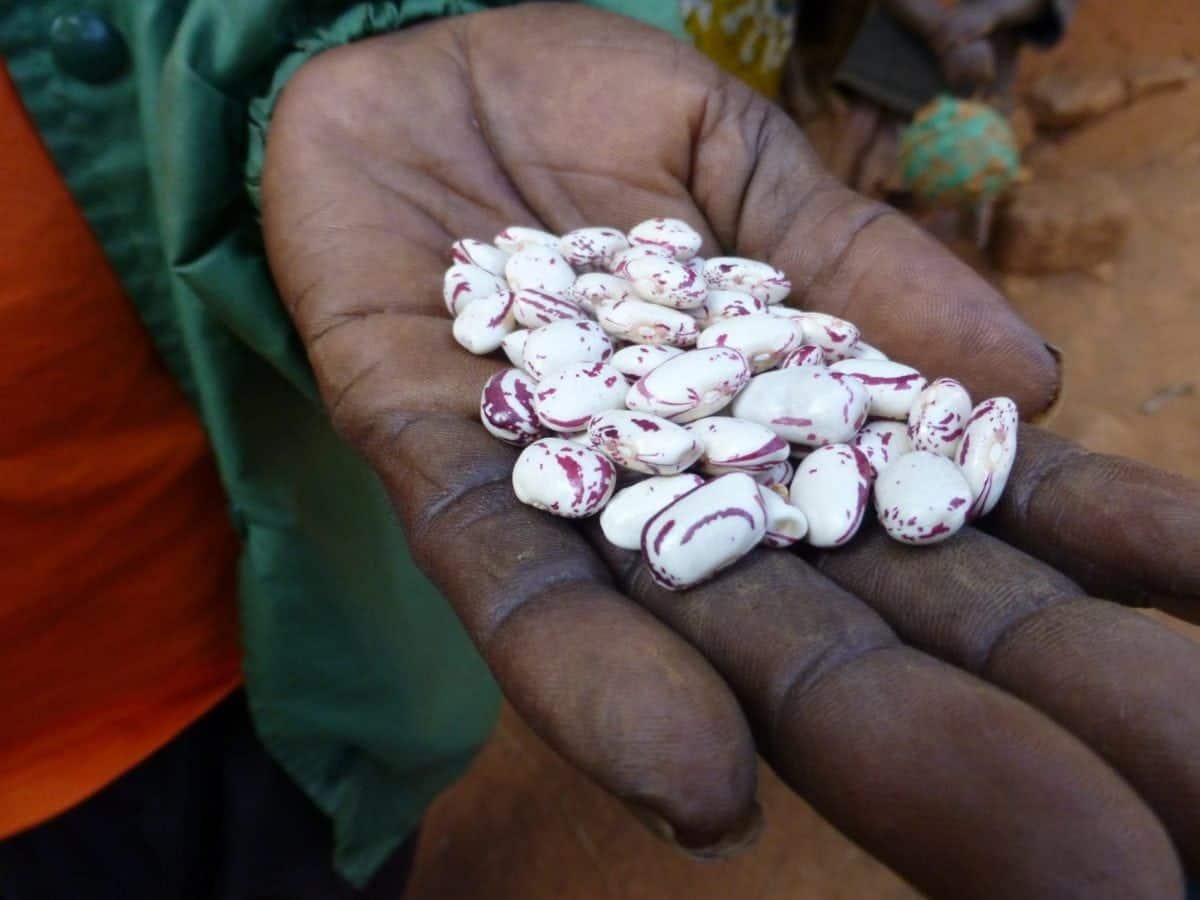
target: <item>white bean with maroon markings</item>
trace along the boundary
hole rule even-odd
[[[629,387],[623,376],[609,364],[602,362],[572,363],[558,369],[539,380],[535,394],[535,406],[539,419],[546,427],[559,432],[571,432],[586,428],[593,415],[622,407]]]
[[[859,380],[865,385],[870,396],[870,416],[907,421],[911,409],[928,382],[916,369],[890,360],[847,359],[829,364],[829,371],[850,376]]]
[[[860,339],[852,349],[852,358],[856,359],[877,360],[887,360],[890,358],[877,348]]]
[[[616,409],[593,416],[588,426],[589,443],[592,448],[604,453],[618,465],[634,471],[652,475],[676,475],[692,466],[700,456],[701,449],[694,436],[682,426],[656,415],[620,409]]]
[[[785,274],[766,263],[738,257],[716,257],[707,259],[704,269],[704,278],[710,290],[734,290],[746,292],[770,305],[781,303],[790,293],[791,285]]]
[[[458,263],[475,265],[496,276],[503,276],[505,272],[505,267],[510,254],[490,244],[469,238],[465,238],[454,242],[451,246],[451,258]]]
[[[761,373],[775,367],[787,353],[796,347],[801,341],[801,331],[790,322],[767,314],[757,314],[729,319],[706,328],[697,339],[697,348],[728,346],[739,350],[748,360],[754,373]]]
[[[574,272],[566,261],[555,249],[534,245],[512,254],[505,265],[504,273],[511,290],[518,291],[529,288],[562,296],[572,285],[576,277]]]
[[[766,425],[787,441],[812,446],[850,441],[867,419],[870,398],[865,386],[856,379],[832,373],[823,368],[800,367],[770,371],[754,377],[732,403],[732,416]]]
[[[906,544],[919,545],[938,543],[950,537],[962,528],[966,520],[971,497],[971,489],[962,473],[952,460],[928,451],[914,451],[898,457],[880,473],[874,488],[876,510],[880,522],[891,537]]]
[[[710,416],[689,423],[686,427],[694,435],[702,450],[700,458],[702,470],[709,474],[723,474],[730,471],[763,472],[787,461],[790,449],[789,444],[768,427],[754,422],[727,416]]]
[[[914,449],[910,443],[907,426],[900,422],[889,420],[878,420],[867,423],[857,434],[851,443],[864,453],[869,463],[874,477],[893,460]]]
[[[495,373],[486,381],[481,395],[480,408],[481,420],[486,430],[494,436],[510,444],[525,445],[540,437],[544,430],[538,418],[535,408],[536,382],[521,370],[514,368]]]
[[[559,368],[574,363],[607,361],[613,355],[613,344],[598,324],[589,320],[577,320],[556,322],[531,330],[523,346],[523,368],[539,381]]]
[[[456,263],[447,268],[443,281],[443,296],[446,307],[452,317],[457,317],[475,300],[508,290],[507,282],[501,277],[496,276],[477,266],[466,264]]]
[[[760,484],[759,491],[764,503],[767,521],[763,542],[765,546],[776,548],[784,548],[794,545],[804,538],[808,530],[807,519],[802,511],[788,502],[778,491]]]
[[[781,304],[775,304],[767,307],[768,312],[781,318],[798,319],[803,319],[807,314],[805,311],[792,307]]]
[[[693,309],[701,305],[705,300],[707,289],[702,278],[697,277],[696,272],[676,260],[652,257],[633,259],[625,264],[624,271],[637,295],[647,301],[679,310]]]
[[[699,250],[703,242],[701,235],[687,223],[679,219],[658,217],[644,221],[633,227],[628,234],[629,242],[633,245],[652,246],[666,250],[676,259],[682,262],[694,257]]]
[[[665,344],[681,347],[693,346],[699,334],[699,329],[694,319],[685,312],[638,299],[600,302],[595,311],[597,321],[606,332],[616,338],[642,344]]]
[[[856,325],[829,314],[805,311],[799,318],[804,334],[804,343],[814,344],[822,348],[827,364],[853,357],[862,335]]]
[[[971,490],[972,501],[967,513],[968,521],[989,513],[998,501],[1006,485],[1016,455],[1019,417],[1015,403],[1008,397],[995,397],[984,401],[975,407],[966,423],[956,456],[956,460]]]
[[[634,245],[613,255],[608,264],[607,268],[608,272],[619,277],[628,278],[628,265],[635,260],[646,259],[674,259],[666,248],[650,245]]]
[[[541,230],[519,226],[511,226],[501,231],[493,240],[493,244],[499,249],[509,254],[513,254],[531,247],[540,247],[557,250],[559,237]]]
[[[522,502],[562,517],[579,518],[593,515],[607,503],[615,488],[617,478],[614,464],[602,454],[567,440],[558,438],[543,438],[525,447],[514,465],[512,483],[517,498]]]
[[[861,451],[849,444],[828,444],[810,453],[798,467],[790,485],[790,502],[805,514],[808,521],[807,542],[815,547],[837,547],[849,541],[861,526],[870,495],[871,473],[869,463]]]
[[[664,362],[684,352],[681,348],[663,344],[633,344],[617,351],[609,362],[632,381],[642,377]]]
[[[516,328],[513,312],[513,294],[506,289],[495,294],[472,301],[455,319],[452,328],[453,337],[463,348],[476,355],[488,354],[498,349],[504,338]]]
[[[625,399],[628,408],[657,414],[682,424],[711,415],[729,404],[751,379],[749,364],[741,353],[732,348],[719,347],[686,352],[663,363],[634,383]]]
[[[601,272],[581,274],[566,292],[566,296],[577,303],[580,307],[590,314],[594,314],[597,306],[602,302],[630,299],[637,299],[631,284],[624,278]]]
[[[637,550],[641,548],[641,536],[646,524],[661,510],[684,494],[704,484],[704,478],[694,474],[649,477],[617,491],[601,513],[600,520],[601,529],[609,542],[624,549]]]
[[[917,399],[909,413],[907,431],[914,449],[931,451],[953,459],[962,436],[965,423],[971,414],[972,406],[970,395],[962,384],[951,378],[939,378],[928,385]]]
[[[560,320],[581,320],[587,318],[587,314],[573,301],[562,296],[534,289],[523,289],[515,292],[513,311],[517,323],[527,328],[535,328]]]
[[[704,303],[690,311],[696,316],[697,322],[703,329],[732,318],[759,314],[767,312],[768,306],[760,300],[744,292],[718,290],[707,292]]]
[[[585,271],[598,270],[606,267],[610,259],[616,254],[628,248],[629,244],[624,234],[615,229],[606,227],[586,227],[571,231],[561,237],[558,246],[559,252],[574,269]]]
[[[815,344],[802,344],[786,354],[779,364],[779,368],[824,367],[825,363],[823,350]]]
[[[653,578],[659,585],[670,590],[681,590],[706,580],[750,552],[764,538],[767,518],[764,503],[757,484],[744,473],[731,473],[717,478],[681,496],[654,516],[646,525],[642,535],[642,550]]]

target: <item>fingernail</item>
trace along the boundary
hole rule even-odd
[[[681,839],[674,826],[651,808],[633,801],[625,801],[626,807],[651,833],[688,856],[698,860],[714,860],[726,858],[739,852],[754,843],[762,832],[764,821],[761,806],[755,802],[744,819],[714,843],[697,846],[691,845]]]
[[[1055,391],[1046,407],[1040,412],[1034,415],[1030,420],[1035,424],[1042,426],[1046,425],[1055,417],[1062,407],[1065,378],[1064,373],[1064,353],[1060,347],[1052,343],[1044,341],[1044,347],[1054,357],[1057,373],[1056,386]]]

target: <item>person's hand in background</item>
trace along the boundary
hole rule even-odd
[[[1200,489],[1137,464],[1092,456],[1029,427],[1006,498],[987,524],[936,548],[907,550],[869,529],[848,548],[809,559],[778,551],[757,552],[709,584],[679,595],[654,587],[637,557],[606,545],[596,532],[519,505],[508,482],[515,454],[477,424],[480,387],[503,362],[469,356],[453,342],[440,294],[448,244],[462,235],[486,240],[510,223],[562,232],[589,223],[625,228],[656,214],[686,219],[705,236],[704,256],[724,251],[769,260],[792,278],[794,304],[851,318],[870,342],[932,376],[956,375],[979,397],[1008,393],[1028,416],[1048,406],[1058,390],[1054,357],[987,284],[892,210],[857,197],[822,170],[787,115],[664,33],[588,8],[534,4],[430,24],[321,54],[295,75],[272,118],[263,188],[264,229],[273,270],[339,431],[369,458],[392,496],[418,561],[457,610],[516,710],[559,752],[693,853],[718,856],[754,835],[755,750],[833,824],[933,897],[1168,897],[1182,894],[1179,857],[1200,866],[1200,705],[1200,648],[1151,620],[1085,593],[1168,605],[1200,618]]]

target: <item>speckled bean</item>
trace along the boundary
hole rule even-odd
[[[499,249],[493,245],[469,238],[464,238],[454,242],[451,246],[450,253],[452,260],[457,263],[475,265],[496,276],[503,276],[505,271],[505,265],[509,257],[508,253]]]
[[[791,504],[776,491],[760,484],[759,491],[763,501],[767,519],[763,542],[765,546],[776,548],[784,548],[792,546],[804,538],[808,530],[807,519],[802,511]]]
[[[519,226],[509,226],[496,235],[493,241],[495,246],[506,253],[513,254],[530,247],[542,247],[557,250],[559,240],[557,236],[541,230]]]
[[[672,309],[642,300],[630,299],[603,302],[595,309],[597,321],[603,330],[616,338],[642,344],[666,344],[679,347],[693,346],[700,332],[694,319],[684,311]]]
[[[539,246],[530,246],[511,255],[505,266],[505,276],[511,290],[533,289],[561,296],[571,287],[577,276],[562,256],[555,250]]]
[[[923,390],[910,410],[907,430],[913,449],[930,451],[953,459],[958,447],[966,420],[971,415],[972,405],[970,395],[962,384],[951,378],[939,378],[932,382]]]
[[[534,393],[537,385],[527,374],[517,369],[508,369],[492,375],[484,385],[480,405],[481,420],[486,430],[494,436],[508,443],[525,446],[540,437],[543,431],[534,407]]]
[[[970,488],[958,467],[950,459],[927,451],[913,451],[897,458],[881,472],[875,484],[875,504],[878,517],[889,536],[903,543],[915,545],[933,544],[945,540],[961,529],[965,521],[971,494]]]
[[[649,245],[635,245],[613,255],[610,260],[607,268],[610,273],[623,278],[628,278],[628,265],[635,260],[644,259],[672,259],[670,252],[666,248]]]
[[[689,423],[686,427],[695,437],[702,451],[700,458],[702,469],[709,474],[722,474],[732,471],[742,471],[753,473],[768,471],[788,459],[790,448],[787,442],[768,427],[757,423],[728,416],[710,416]]]
[[[717,348],[687,352],[664,362],[634,383],[625,401],[630,409],[654,413],[680,423],[688,422],[711,415],[727,405],[751,378],[749,365],[741,353],[731,348]]]
[[[780,362],[779,368],[824,367],[824,354],[821,348],[813,344],[802,344],[786,354]]]
[[[869,407],[869,395],[865,386],[856,379],[838,375],[816,367],[799,367],[771,371],[755,376],[733,403],[732,412],[735,417],[749,420],[769,427],[785,440],[811,446],[850,441],[866,421]]]
[[[707,328],[732,318],[764,313],[768,310],[766,304],[751,295],[737,291],[708,291],[703,304],[690,311],[695,315],[700,328]]]
[[[910,410],[927,384],[927,380],[915,368],[887,360],[847,359],[830,364],[829,371],[847,375],[860,380],[866,387],[870,396],[870,416],[901,420],[907,422]]]
[[[816,547],[835,547],[849,542],[861,525],[870,494],[871,472],[867,458],[855,447],[840,443],[825,446],[813,451],[798,467],[790,487],[790,502],[805,514],[809,527],[806,541]]]
[[[595,415],[588,426],[589,442],[592,448],[604,453],[618,465],[634,471],[652,475],[675,475],[690,467],[700,457],[700,447],[694,436],[683,427],[656,415],[619,409]]]
[[[701,235],[684,221],[672,218],[654,218],[642,222],[632,228],[627,235],[631,245],[651,246],[664,249],[677,260],[684,262],[695,256],[703,242]]]
[[[801,331],[789,321],[767,314],[757,314],[729,319],[706,328],[697,338],[697,347],[729,346],[738,350],[749,360],[753,372],[760,373],[775,367],[787,353],[796,347],[801,341]]]
[[[679,310],[690,309],[700,306],[704,302],[707,291],[704,281],[685,265],[672,259],[648,257],[630,260],[623,268],[637,295],[647,301]]]
[[[685,494],[663,509],[648,522],[642,534],[642,549],[652,577],[660,585],[670,590],[680,590],[702,582],[733,563],[752,550],[763,538],[766,528],[766,510],[758,486],[747,474],[735,473],[719,477]]]
[[[567,298],[574,301],[588,313],[594,313],[596,307],[603,302],[630,299],[637,299],[631,285],[626,279],[606,273],[586,273],[578,277],[566,294]]]
[[[617,491],[603,510],[599,520],[602,531],[608,541],[618,547],[629,550],[639,550],[641,546],[641,535],[647,523],[660,511],[675,500],[704,483],[704,479],[694,474],[650,477]]]
[[[538,380],[567,365],[575,363],[607,361],[613,354],[612,343],[599,325],[589,320],[568,321],[564,320],[539,327],[531,331],[523,346],[523,368]]]
[[[664,362],[684,352],[682,349],[667,345],[635,344],[617,350],[609,362],[629,380],[634,381],[645,375]]]
[[[507,290],[507,282],[502,278],[494,275],[476,266],[465,264],[453,264],[446,270],[443,281],[443,295],[446,307],[452,317],[457,317],[475,300],[493,295]]]
[[[769,305],[778,304],[790,294],[791,286],[785,274],[766,263],[737,257],[716,257],[706,260],[704,271],[705,280],[710,290],[735,290],[749,293]]]
[[[909,440],[907,427],[901,422],[885,420],[879,420],[866,424],[857,434],[851,443],[859,449],[868,460],[874,478],[892,461],[913,449]]]
[[[956,456],[956,460],[970,488],[972,501],[967,513],[968,521],[985,515],[993,509],[1005,489],[1017,451],[1019,415],[1015,403],[1008,397],[995,397],[984,401],[975,407],[966,423]]]
[[[527,328],[536,328],[555,321],[585,319],[587,314],[573,301],[562,296],[533,289],[523,289],[515,293],[513,311],[517,323]]]
[[[600,510],[611,497],[616,484],[616,471],[613,463],[600,453],[566,440],[557,438],[544,438],[531,444],[522,451],[514,466],[512,477],[514,492],[521,502],[556,515],[571,518],[590,516]]]
[[[539,419],[546,427],[559,432],[571,432],[586,428],[592,416],[623,406],[628,384],[619,372],[604,362],[574,363],[558,369],[539,380],[535,394],[535,406]]]
[[[827,314],[806,311],[800,318],[804,334],[804,343],[814,344],[822,348],[827,364],[852,357],[861,338],[860,330],[852,323]]]
[[[513,293],[503,290],[489,296],[472,301],[454,320],[452,331],[453,336],[458,343],[471,353],[481,355],[493,352],[499,348],[504,337],[515,330],[516,325],[513,313]]]
[[[613,256],[629,247],[629,243],[624,235],[619,230],[606,227],[585,227],[566,233],[559,241],[558,250],[572,267],[580,271],[600,270],[606,267]]]

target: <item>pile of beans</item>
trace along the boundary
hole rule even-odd
[[[581,228],[560,237],[532,228],[508,227],[490,244],[471,239],[455,241],[443,285],[456,341],[475,355],[503,351],[514,366],[489,378],[481,399],[484,428],[502,441],[524,448],[513,469],[513,487],[520,501],[556,515],[575,518],[599,514],[603,533],[614,545],[642,551],[657,582],[676,591],[702,582],[758,545],[784,548],[803,540],[816,547],[836,547],[850,540],[861,525],[873,489],[877,518],[892,538],[914,546],[942,541],[993,508],[1005,486],[1016,451],[1017,409],[1010,399],[997,396],[974,406],[966,389],[952,378],[928,379],[864,342],[852,322],[782,305],[791,288],[785,275],[766,263],[737,257],[698,258],[702,237],[683,221],[657,217],[624,232],[604,227]]]

